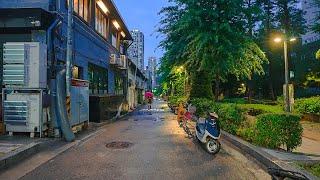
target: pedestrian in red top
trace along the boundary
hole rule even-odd
[[[152,109],[151,108],[151,106],[153,98],[153,93],[149,90],[148,89],[146,93],[145,91],[145,99],[147,102],[148,106],[148,110]]]

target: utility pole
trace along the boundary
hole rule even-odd
[[[70,97],[71,77],[71,63],[73,55],[73,50],[72,52],[73,46],[73,10],[74,0],[69,0],[68,13],[68,18],[67,37],[67,48],[66,67],[66,95],[68,99]]]

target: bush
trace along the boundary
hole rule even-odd
[[[179,105],[179,103],[185,104],[187,101],[187,97],[181,96],[170,96],[168,99],[168,104],[171,106],[175,107]]]
[[[196,98],[191,100],[191,104],[196,107],[196,115],[199,117],[206,117],[208,112],[213,111],[215,111],[217,104],[212,100],[205,98]]]
[[[219,117],[220,124],[222,129],[230,133],[235,135],[237,131],[245,120],[244,113],[243,115],[243,110],[234,104],[222,104],[220,105],[219,105],[217,113],[218,113]]]
[[[283,107],[282,107],[279,105],[272,105],[256,104],[239,104],[238,106],[243,109],[243,110],[249,112],[247,111],[253,110],[260,111],[260,113],[282,113],[284,112]]]
[[[300,123],[300,116],[291,114],[264,114],[257,117],[256,132],[256,138],[254,139],[254,143],[266,147],[275,149],[281,147],[282,145],[286,147],[288,152],[300,145],[302,141],[302,133],[303,129]]]
[[[245,140],[249,142],[253,142],[255,138],[256,133],[256,129],[255,125],[251,125],[248,127],[241,127],[237,130],[236,135],[240,136],[241,137]]]
[[[243,104],[247,103],[247,100],[243,98],[227,98],[222,101],[223,102],[228,103]]]
[[[296,110],[300,113],[311,113],[320,115],[320,96],[315,96],[317,97],[305,98],[296,100],[295,105]]]

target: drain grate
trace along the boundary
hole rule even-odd
[[[128,142],[124,142],[118,141],[116,142],[111,142],[106,144],[106,147],[112,149],[125,149],[130,147],[133,146],[133,143]]]

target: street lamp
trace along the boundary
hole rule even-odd
[[[278,37],[274,39],[274,42],[279,43],[282,41],[283,41],[284,45],[284,52],[285,70],[285,108],[286,112],[290,112],[291,110],[290,106],[289,91],[289,79],[288,56],[288,41],[292,42],[296,41],[296,38],[288,38],[286,37],[282,38]]]

